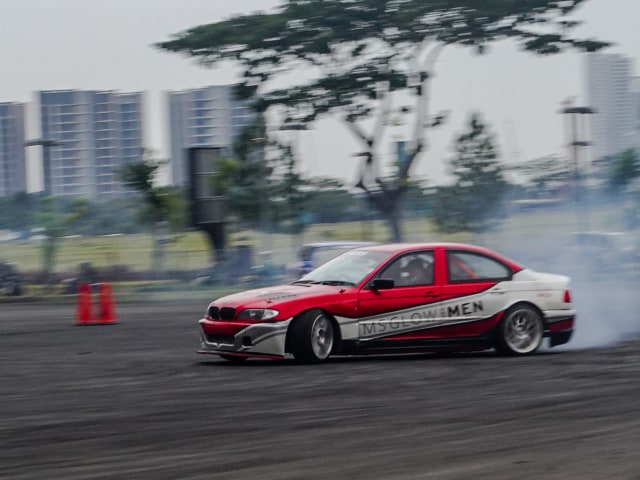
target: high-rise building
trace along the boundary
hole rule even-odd
[[[632,108],[633,110],[633,123],[635,135],[635,143],[640,153],[640,77],[633,77],[631,81]]]
[[[630,59],[620,54],[593,53],[586,55],[586,83],[588,103],[595,113],[591,118],[592,159],[597,160],[607,156],[615,155],[626,149],[637,146],[638,126],[637,112],[634,112],[631,84],[632,78],[632,63]]]
[[[0,103],[0,196],[6,196],[15,193],[27,190],[26,180],[25,149],[25,111],[24,104],[18,103]]]
[[[225,86],[212,86],[182,91],[168,92],[170,138],[172,183],[179,186],[187,184],[188,178],[188,170],[187,149],[193,147],[211,147],[228,148],[232,146],[235,137],[248,125],[252,123],[255,115],[248,101],[235,99],[232,85]]]
[[[142,120],[142,93],[123,93],[108,91],[61,90],[39,92],[42,138],[55,141],[57,146],[43,149],[44,189],[49,194],[63,196],[79,196],[97,199],[110,198],[124,193],[127,189],[116,178],[116,169],[124,164],[142,160],[144,146]]]

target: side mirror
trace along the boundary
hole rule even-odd
[[[371,289],[375,291],[380,290],[392,289],[395,285],[394,279],[384,278],[376,278],[369,285]]]

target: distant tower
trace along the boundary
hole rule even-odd
[[[121,93],[110,91],[57,90],[39,92],[42,137],[56,142],[58,146],[54,149],[43,149],[44,189],[48,194],[60,196],[79,196],[97,199],[111,198],[123,194],[127,189],[117,180],[116,171],[121,165],[142,160],[144,142],[142,123],[142,93]]]
[[[212,86],[188,90],[167,92],[169,107],[169,132],[171,143],[171,161],[172,181],[173,185],[182,186],[188,184],[189,179],[188,166],[188,149],[194,147],[217,148],[224,150],[232,146],[235,138],[244,128],[253,122],[255,115],[248,101],[235,99],[233,84],[222,86]]]
[[[0,197],[27,190],[26,180],[25,149],[24,145],[25,141],[25,111],[24,104],[18,103],[0,103]]]
[[[631,91],[632,63],[630,59],[618,54],[593,53],[586,55],[586,78],[587,102],[597,113],[591,117],[591,130],[593,147],[592,154],[595,161],[607,156],[615,155],[624,150],[636,146],[638,123],[637,114],[634,110]]]

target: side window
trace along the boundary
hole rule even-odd
[[[388,266],[380,275],[381,278],[393,279],[396,287],[401,287],[433,284],[434,278],[434,259],[433,252],[429,251],[403,255]]]
[[[447,265],[449,282],[460,282],[507,279],[511,277],[511,273],[510,269],[499,261],[483,255],[470,252],[447,252]]]

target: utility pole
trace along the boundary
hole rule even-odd
[[[592,108],[584,106],[574,106],[574,99],[569,99],[564,102],[560,113],[567,116],[567,120],[565,123],[565,133],[568,140],[567,144],[570,148],[570,163],[573,176],[573,196],[575,205],[578,228],[581,232],[589,229],[589,221],[588,202],[585,188],[583,193],[583,188],[581,177],[580,153],[582,148],[592,145],[586,138],[587,132],[586,123],[587,119],[586,115],[594,114],[596,112]]]

